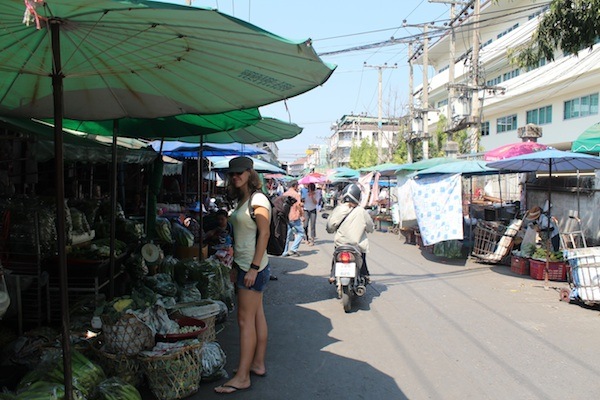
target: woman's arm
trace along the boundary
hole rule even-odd
[[[260,263],[266,250],[270,234],[270,220],[269,222],[270,215],[269,211],[266,207],[260,206],[255,206],[254,211],[256,220],[257,230],[257,239],[256,244],[255,251],[252,263],[256,265],[260,265]]]

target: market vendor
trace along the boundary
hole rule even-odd
[[[549,238],[552,245],[553,251],[558,251],[560,246],[560,239],[558,227],[553,219],[549,220],[548,215],[545,214],[539,206],[534,206],[526,213],[526,218],[529,222],[527,227],[533,229],[539,233],[542,238]]]
[[[216,212],[216,227],[206,232],[204,238],[204,242],[209,245],[209,252],[211,247],[215,249],[221,247],[232,246],[233,229],[231,223],[228,222],[228,214],[226,210],[221,209]]]

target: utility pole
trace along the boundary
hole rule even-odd
[[[428,25],[424,25],[424,39],[423,46],[424,50],[423,57],[423,74],[422,95],[421,108],[425,110],[423,117],[423,138],[422,143],[423,159],[429,159],[428,124],[428,111],[429,107],[428,100],[428,93],[429,89],[428,78],[428,46],[429,42],[428,35]]]
[[[382,117],[382,75],[383,69],[390,68],[397,68],[397,63],[392,66],[388,66],[387,63],[378,66],[374,65],[367,65],[365,61],[364,67],[369,68],[376,68],[378,71],[378,126],[377,143],[378,163],[382,163],[387,161],[387,156],[383,158],[382,145],[382,139],[383,135],[382,124],[383,124]]]
[[[409,128],[412,132],[414,116],[414,83],[413,60],[413,43],[409,41],[408,48],[409,77]],[[411,134],[407,141],[407,162],[412,164],[413,160],[413,139]]]
[[[471,116],[473,123],[468,130],[468,137],[470,145],[470,153],[477,153],[478,149],[479,135],[481,122],[479,119],[480,107],[479,90],[481,86],[479,76],[479,46],[480,48],[479,31],[480,5],[480,0],[475,0],[473,18],[473,33],[472,70],[472,84],[474,88],[472,99]]]

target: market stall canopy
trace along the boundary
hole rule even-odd
[[[112,157],[110,149],[113,139],[63,130],[64,146],[64,159],[73,162],[77,161],[81,162],[110,163]],[[17,118],[0,117],[0,124],[12,130],[26,134],[35,138],[33,156],[36,161],[44,162],[54,158],[54,127],[47,124],[25,119]],[[145,142],[129,138],[117,138],[117,162],[146,164],[151,162],[158,156],[156,152],[148,148]]]
[[[349,180],[356,179],[360,176],[360,172],[351,168],[343,167],[338,167],[327,171],[326,175],[327,177],[327,182],[332,183],[345,182]]]
[[[439,165],[449,163],[457,162],[460,160],[453,158],[436,157],[438,158],[424,159],[417,162],[405,164],[401,165],[396,171],[396,174],[401,173],[407,171],[417,171],[433,167]]]
[[[285,39],[243,21],[211,9],[148,1],[68,0],[49,0],[24,4],[22,0],[5,0],[0,9],[0,47],[2,51],[2,79],[0,83],[0,113],[14,116],[44,118],[54,118],[52,74],[53,55],[60,51],[62,63],[59,67],[64,86],[64,117],[81,120],[102,120],[126,117],[151,118],[183,114],[212,114],[261,106],[299,95],[324,83],[333,72],[334,66],[322,63],[309,40],[296,42]],[[60,49],[52,46],[58,44],[49,37],[53,29],[60,33]],[[26,23],[36,26],[23,26],[24,12]]]
[[[402,167],[407,164],[386,163],[370,167],[361,168],[359,171],[364,172],[371,172],[369,171],[379,172],[383,176],[395,176],[398,169]]]
[[[274,165],[262,160],[252,157],[248,157],[253,160],[254,164],[254,170],[260,173],[278,173],[285,174],[284,170]],[[234,157],[227,156],[221,157],[208,157],[208,159],[212,164],[212,169],[218,171],[222,171],[226,172],[229,168],[229,160]]]
[[[227,144],[214,144],[206,143],[201,146],[194,144],[178,141],[164,141],[154,140],[149,145],[156,151],[177,159],[197,159],[200,151],[202,151],[202,156],[205,157],[213,156],[252,155],[266,154],[267,152],[255,146],[244,144],[235,143]]]
[[[572,144],[571,151],[578,153],[591,153],[600,154],[600,123],[596,123],[584,131]]]
[[[484,158],[485,161],[495,161],[535,152],[537,151],[546,150],[548,146],[540,143],[534,142],[518,142],[501,146],[486,152],[485,151]]]
[[[459,174],[468,176],[475,175],[497,174],[500,172],[498,169],[489,167],[485,161],[477,160],[463,160],[455,162],[441,164],[422,170],[416,172],[410,175],[412,177],[419,177],[427,175],[440,174]]]

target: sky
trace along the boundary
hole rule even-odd
[[[382,71],[382,117],[398,117],[403,115],[408,103],[408,87],[409,73],[407,44],[399,44],[331,55],[325,53],[386,41],[393,37],[397,39],[411,38],[422,31],[416,27],[403,27],[403,20],[410,26],[435,21],[438,26],[449,19],[450,6],[442,3],[430,3],[426,0],[201,0],[192,0],[192,6],[215,8],[224,13],[249,22],[261,28],[288,39],[295,40],[311,39],[315,49],[324,61],[338,66],[333,74],[322,86],[283,102],[279,102],[260,108],[263,117],[270,117],[294,123],[304,128],[302,133],[295,138],[278,142],[280,161],[292,161],[304,156],[308,146],[314,144],[325,144],[332,133],[331,126],[345,115],[355,113],[378,117],[378,66],[388,65]],[[417,64],[414,69],[414,87],[422,82],[422,69]],[[187,0],[169,0],[178,4],[187,4]]]

